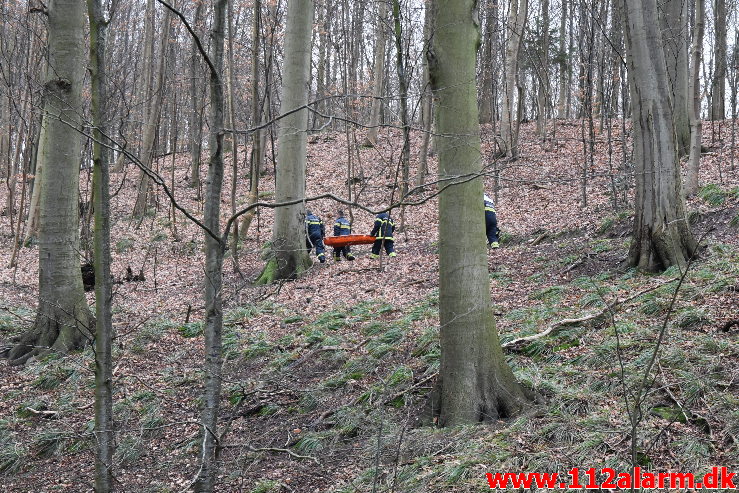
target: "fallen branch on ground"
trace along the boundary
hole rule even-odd
[[[317,465],[319,462],[317,458],[312,456],[306,456],[298,454],[289,449],[272,447],[266,447],[256,448],[246,444],[229,444],[227,445],[223,445],[222,448],[243,448],[248,450],[251,452],[272,452],[285,453],[289,455],[298,459],[308,459],[314,461]]]
[[[516,352],[521,344],[530,342],[551,335],[555,334],[566,327],[576,325],[603,317],[620,306],[629,302],[647,293],[655,290],[665,285],[678,280],[676,277],[639,292],[622,300],[617,300],[609,304],[597,313],[591,314],[576,318],[570,318],[561,320],[551,325],[545,330],[539,333],[514,339],[503,344],[501,348]]]

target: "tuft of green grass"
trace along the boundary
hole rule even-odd
[[[0,443],[0,473],[5,474],[13,474],[17,472],[22,468],[25,457],[27,453],[26,449],[17,443],[11,443],[11,441],[7,439],[3,439]]]
[[[304,334],[306,343],[309,345],[319,344],[323,342],[326,338],[324,332],[318,329],[311,328],[311,329],[306,330]]]
[[[189,322],[178,326],[177,330],[180,335],[185,338],[194,338],[203,335],[203,327],[202,322]]]
[[[455,484],[469,477],[471,473],[471,470],[475,464],[469,461],[464,461],[456,463],[448,464],[442,474],[447,484]]]
[[[319,329],[335,331],[347,326],[347,314],[345,311],[337,310],[333,310],[322,314],[311,324]]]
[[[298,453],[305,455],[309,455],[323,449],[324,445],[324,438],[321,434],[309,432],[299,439],[293,446]]]
[[[281,487],[280,483],[278,481],[270,480],[264,480],[266,481],[261,481],[248,493],[268,493],[280,491]]]
[[[364,326],[361,330],[362,334],[369,336],[373,336],[378,334],[384,330],[386,326],[386,322],[376,320],[370,322]]]
[[[562,286],[550,286],[535,292],[531,295],[531,298],[544,301],[553,302],[558,302],[561,298],[562,294],[566,289]]]
[[[115,245],[115,249],[116,253],[120,254],[125,253],[132,249],[134,247],[135,243],[134,239],[130,238],[123,238],[118,240]]]
[[[614,246],[612,241],[608,239],[599,239],[591,242],[590,247],[595,253],[601,253],[613,250]]]
[[[268,354],[273,348],[272,344],[265,338],[263,334],[261,334],[254,338],[247,340],[247,344],[243,352],[244,357],[248,359],[256,358]]]
[[[400,365],[390,374],[387,380],[387,386],[396,386],[405,383],[413,381],[413,370],[409,367],[405,365]]]
[[[707,184],[699,190],[698,195],[700,199],[712,206],[719,206],[723,204],[726,199],[727,193],[723,190],[716,184]]]
[[[678,327],[685,329],[693,329],[707,324],[711,321],[710,317],[705,310],[690,307],[680,312],[677,316],[675,321]]]
[[[67,381],[74,373],[73,369],[55,365],[53,365],[45,369],[45,370],[41,375],[32,382],[33,387],[44,390],[50,390],[58,388],[63,383]]]
[[[33,448],[37,456],[42,457],[51,457],[63,452],[66,445],[66,439],[67,435],[62,431],[54,429],[49,429],[47,430],[43,430],[39,433],[36,436],[33,443]]]
[[[137,461],[143,453],[143,445],[138,435],[134,435],[132,436],[126,436],[119,442],[114,455],[115,461],[125,465],[131,464]]]

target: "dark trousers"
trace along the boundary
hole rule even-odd
[[[372,254],[379,255],[383,244],[386,254],[390,254],[394,252],[394,241],[386,239],[378,239],[374,241],[372,248]]]
[[[497,221],[496,212],[487,211],[485,212],[486,226],[486,232],[487,240],[488,244],[499,241],[499,237],[498,235],[499,231],[497,225]]]
[[[351,255],[350,246],[346,246],[333,249],[333,255],[335,259],[339,259],[338,258],[343,255],[343,257],[347,259],[351,257],[353,260],[353,256]]]
[[[315,252],[317,257],[321,258],[324,256],[325,248],[323,240],[320,236],[311,236],[306,239],[306,247],[309,253],[314,246],[315,248]]]

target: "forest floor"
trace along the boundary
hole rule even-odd
[[[224,376],[220,492],[466,492],[489,490],[485,472],[567,472],[573,467],[630,470],[632,451],[645,469],[703,474],[716,464],[739,472],[739,165],[731,163],[730,124],[705,124],[700,194],[688,202],[691,222],[703,248],[676,291],[681,273],[675,268],[655,276],[623,268],[631,234],[630,179],[620,173],[623,161],[619,124],[599,132],[592,161],[582,152],[580,123],[558,122],[556,138],[541,144],[531,124],[523,127],[519,161],[493,165],[489,127],[483,130],[486,192],[492,196],[496,170],[501,184],[496,203],[502,235],[501,248],[489,251],[491,298],[502,343],[541,332],[565,319],[589,317],[585,322],[563,325],[550,336],[507,348],[506,355],[518,379],[542,397],[521,416],[494,425],[437,429],[417,425],[439,366],[437,203],[433,183],[417,194],[421,205],[406,208],[402,230],[396,233],[397,258],[368,259],[369,247],[355,247],[356,261],[318,263],[297,281],[264,287],[251,285],[264,263],[260,256],[270,236],[272,210],[262,209],[238,252],[239,274],[230,252],[225,265]],[[203,234],[178,213],[174,218],[161,191],[144,220],[131,220],[137,172],[131,167],[113,177],[113,249],[115,349],[115,415],[118,432],[114,471],[121,492],[170,492],[186,490],[197,470],[199,404],[202,392]],[[88,492],[93,482],[93,354],[89,348],[67,356],[54,356],[16,368],[3,363],[0,408],[0,472],[3,492]],[[309,136],[307,196],[329,191],[346,196],[351,182],[356,201],[380,209],[394,197],[401,140],[397,131],[386,131],[375,148],[359,147],[352,155],[352,181],[348,180],[346,135],[342,132]],[[23,331],[32,322],[37,293],[38,249],[21,248],[17,268],[7,268],[12,250],[10,228],[2,227],[0,280],[0,342]],[[187,188],[187,155],[164,156],[157,164],[181,204],[197,215],[203,210],[194,190]],[[636,427],[632,427],[626,402],[641,381],[663,325],[666,329]],[[309,206],[331,229],[338,205],[321,199]],[[374,217],[353,209],[354,233],[369,233]],[[273,199],[274,177],[271,164],[260,185],[262,200]],[[245,204],[247,179],[239,177],[237,205]],[[413,140],[412,173],[416,171],[420,138]],[[81,190],[89,198],[90,175],[83,171]],[[143,281],[126,280],[128,268]],[[221,206],[231,211],[227,192]]]

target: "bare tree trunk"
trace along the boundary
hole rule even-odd
[[[688,112],[689,103],[688,84],[688,73],[687,4],[687,0],[668,0],[662,3],[660,20],[668,75],[672,95],[674,124],[677,138],[678,152],[680,156],[686,155],[689,151],[691,130]]]
[[[222,382],[222,326],[223,322],[222,299],[222,271],[226,240],[220,241],[206,232],[205,237],[206,250],[205,269],[205,320],[204,325],[205,347],[205,386],[201,424],[203,428],[199,472],[193,487],[196,492],[214,492],[218,473],[219,444],[218,439],[218,420],[220,405]],[[225,20],[228,0],[215,0],[214,4],[213,21],[211,31],[211,50],[210,57],[212,65],[210,73],[210,124],[209,149],[210,153],[203,223],[215,235],[220,235],[220,207],[224,170],[223,148],[224,132],[224,94],[223,79]]]
[[[700,77],[699,68],[702,56],[702,48],[704,32],[704,0],[695,0],[695,15],[693,41],[691,52],[691,61],[689,79],[689,96],[693,98],[689,108],[689,113],[691,132],[690,153],[688,161],[685,188],[686,195],[691,196],[697,193],[699,184],[699,166],[701,150],[702,128],[702,122],[700,114],[701,99],[700,94]]]
[[[365,145],[372,146],[376,146],[381,113],[385,66],[386,36],[387,4],[387,0],[379,0],[377,4],[378,11],[375,38],[376,38],[374,58],[373,81],[373,97],[372,101],[369,128]]]
[[[190,175],[189,186],[198,190],[198,199],[201,184],[200,175],[200,170],[202,146],[202,104],[200,96],[199,84],[201,72],[200,57],[195,41],[193,39],[191,43],[190,62],[190,77],[189,86],[191,106],[189,122],[189,134],[190,168]],[[202,21],[202,15],[204,2],[197,2],[193,24],[197,33],[202,32],[200,28]]]
[[[429,59],[432,83],[438,99],[439,159],[439,178],[448,186],[441,193],[439,203],[439,226],[441,361],[439,376],[430,401],[430,415],[441,426],[494,421],[515,415],[524,408],[527,398],[514,376],[503,355],[493,317],[490,300],[490,289],[484,241],[484,226],[482,204],[483,188],[481,178],[465,182],[457,177],[481,172],[481,148],[475,78],[475,68],[478,27],[474,15],[474,0],[455,0],[436,4],[433,52]]]
[[[433,119],[433,97],[431,91],[428,62],[425,55],[422,60],[423,82],[422,90],[421,115],[423,130],[422,142],[419,161],[418,174],[416,178],[416,185],[420,186],[424,184],[428,170],[428,165],[429,145],[431,138]],[[425,52],[430,42],[433,9],[430,4],[426,4],[424,15],[424,35],[423,39]]]
[[[537,132],[542,140],[546,139],[547,108],[549,104],[550,91],[549,68],[549,4],[549,0],[542,0],[542,23],[541,27],[542,31],[542,37],[541,56],[538,81],[539,82],[537,98],[538,113],[537,126]]]
[[[263,112],[261,101],[259,97],[259,53],[258,49],[260,37],[261,0],[254,0],[254,13],[252,37],[252,86],[251,90],[252,104],[252,125],[261,125]],[[258,202],[259,181],[263,163],[264,151],[262,144],[264,131],[259,129],[252,136],[252,147],[250,159],[250,191],[246,205],[250,206]],[[245,214],[242,222],[241,235],[246,239],[252,220],[256,213],[256,208],[252,208]],[[265,83],[265,91],[270,90]]]
[[[689,258],[695,253],[696,243],[686,218],[673,124],[667,70],[659,29],[656,0],[625,0],[627,53],[632,94],[632,114],[634,133],[634,160],[636,169],[635,218],[633,238],[628,259],[630,265],[648,271],[658,271],[674,265],[685,266]]]
[[[96,442],[95,493],[106,493],[114,490],[113,476],[112,472],[114,447],[112,356],[113,327],[112,322],[112,288],[110,272],[111,261],[110,240],[109,170],[110,154],[108,147],[108,122],[105,106],[107,100],[106,37],[108,23],[104,17],[101,0],[87,0],[90,27],[90,45],[91,101],[94,130],[93,157],[94,241],[95,302],[96,318],[95,353],[95,432]]]
[[[23,364],[32,356],[52,351],[64,352],[81,346],[90,340],[94,321],[84,296],[79,259],[79,204],[78,197],[82,102],[81,97],[85,66],[85,0],[55,0],[48,5],[49,38],[47,78],[44,85],[46,130],[43,139],[41,160],[46,174],[37,185],[40,189],[39,253],[39,304],[33,328],[19,338],[16,345],[8,351],[7,356],[11,364]]]
[[[714,47],[714,68],[711,92],[711,105],[710,118],[715,121],[725,119],[725,89],[726,67],[727,41],[727,15],[726,0],[714,0],[714,18],[715,26],[714,30],[715,34]]]
[[[228,18],[227,22],[228,28],[228,93],[229,125],[232,129],[231,136],[232,177],[230,194],[231,210],[232,215],[236,213],[236,203],[238,176],[238,135],[235,130],[236,126],[235,92],[236,88],[235,75],[234,52],[234,43],[233,41],[235,36],[233,24],[234,11],[233,8],[233,0],[228,1]],[[238,245],[239,233],[238,231],[239,221],[234,221],[230,247],[235,268],[238,272],[239,269],[238,258]]]
[[[325,103],[322,99],[326,96],[326,74],[327,56],[330,56],[330,49],[328,39],[327,13],[328,7],[327,2],[321,2],[317,5],[318,13],[317,26],[319,30],[318,41],[319,45],[318,50],[318,61],[316,78],[317,80],[317,96],[318,102],[316,106],[318,112],[313,114],[313,129],[319,127],[322,122],[322,118],[316,113],[324,113]]]
[[[557,107],[557,118],[562,119],[566,118],[567,114],[566,107],[566,96],[568,85],[568,68],[567,61],[569,58],[566,51],[567,29],[566,31],[567,10],[568,0],[561,0],[562,7],[561,11],[559,35],[559,91]]]
[[[283,114],[305,106],[308,101],[308,76],[311,57],[311,32],[314,8],[312,0],[291,0],[288,4],[287,21],[284,52],[283,88],[281,110]],[[291,279],[296,277],[310,265],[311,261],[305,248],[304,203],[276,208],[272,240],[272,250],[275,257],[269,261],[257,282],[262,283],[269,283],[276,279]],[[283,202],[305,199],[305,181],[308,109],[300,109],[282,119],[279,131],[279,148],[276,183],[276,201]]]
[[[496,44],[497,36],[497,20],[498,0],[488,0],[485,4],[485,32],[483,44],[483,54],[480,58],[479,62],[481,66],[482,76],[482,80],[480,88],[479,102],[480,124],[492,123],[494,118],[494,104],[496,104],[493,95],[493,86],[494,48]]]
[[[148,109],[141,150],[141,161],[145,167],[150,168],[152,164],[154,155],[154,144],[157,133],[157,128],[160,117],[164,91],[163,90],[166,62],[166,53],[169,40],[171,15],[169,10],[165,10],[160,42],[159,56],[153,89],[151,105]],[[139,218],[146,213],[151,185],[149,175],[141,169],[137,192],[137,196],[132,215]]]
[[[44,161],[37,158],[34,173],[33,186],[32,188],[28,214],[23,242],[28,243],[30,239],[38,234],[40,214],[41,190],[41,184],[43,179],[44,169]],[[47,125],[47,119],[42,112],[40,124],[37,155],[43,155],[46,141],[45,137]]]
[[[400,199],[404,200],[408,192],[409,187],[410,149],[410,125],[408,111],[408,78],[406,68],[407,63],[403,51],[401,12],[400,0],[393,0],[394,33],[396,52],[396,68],[398,77],[399,91],[401,124],[403,128],[403,145],[401,153],[401,160],[400,164],[402,173],[400,192]],[[404,215],[402,212],[401,219],[401,230],[404,226]]]
[[[521,97],[524,89],[520,84],[520,78],[518,72],[519,55],[525,28],[528,8],[528,0],[512,0],[510,7],[507,28],[509,36],[506,48],[505,82],[501,123],[501,137],[502,145],[505,155],[512,158],[516,158],[518,154],[518,126],[520,122],[522,105]]]

